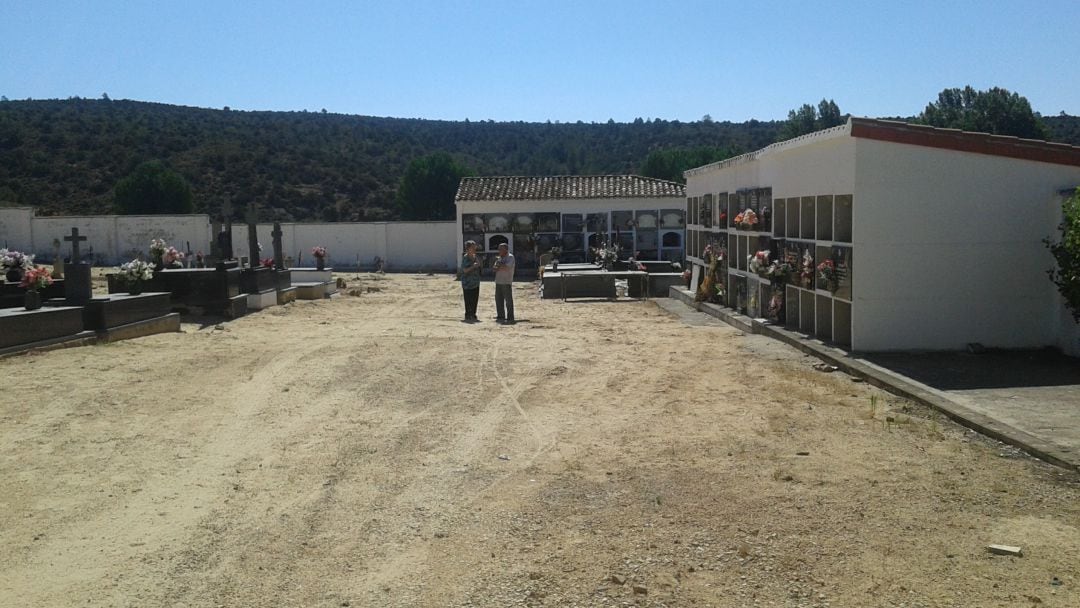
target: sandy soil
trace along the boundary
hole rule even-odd
[[[778,343],[722,326],[688,327],[648,302],[540,302],[525,283],[517,291],[519,325],[504,328],[493,323],[492,284],[482,285],[480,325],[462,324],[459,285],[446,276],[363,276],[360,296],[276,307],[220,326],[185,324],[184,332],[0,360],[4,385],[0,416],[0,606],[1031,606],[1080,606],[1080,479],[1004,448],[846,376],[813,371],[813,361]],[[1024,557],[991,556],[988,543],[1022,545]]]

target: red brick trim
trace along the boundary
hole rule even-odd
[[[868,119],[852,118],[851,137],[998,156],[1063,165],[1080,166],[1080,147],[1065,144],[970,132],[897,122]]]

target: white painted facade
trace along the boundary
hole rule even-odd
[[[89,239],[81,244],[82,253],[93,252],[94,262],[100,265],[115,265],[131,259],[141,252],[145,255],[151,239],[160,238],[182,250],[190,243],[191,251],[209,253],[212,228],[207,215],[103,216],[70,216],[36,217],[32,208],[0,208],[0,246],[36,254],[43,260],[53,260],[56,241],[63,256],[70,254],[70,244],[62,240],[75,227]],[[328,249],[328,264],[340,268],[373,267],[376,256],[385,261],[384,269],[392,271],[449,271],[455,268],[458,246],[454,222],[306,223],[282,223],[284,255],[295,258],[302,251],[304,264],[311,261],[310,248],[320,245]],[[248,256],[247,225],[233,224],[234,255]],[[259,223],[257,227],[258,241],[262,246],[261,257],[272,257],[272,224]]]
[[[843,311],[851,329],[845,345],[856,351],[959,350],[971,343],[1000,348],[1027,348],[1055,346],[1072,355],[1080,355],[1080,331],[1046,272],[1055,263],[1042,239],[1059,239],[1062,192],[1080,186],[1080,166],[854,136],[851,121],[846,125],[777,144],[751,154],[686,172],[688,198],[748,188],[771,187],[773,201],[797,196],[852,195],[852,237],[850,243],[853,259],[850,301],[816,289],[817,302]],[[700,264],[699,251],[688,251],[688,257]],[[1016,147],[1015,140],[998,138],[1003,144]],[[815,334],[813,322],[802,330]],[[688,230],[703,229],[701,225],[689,225]],[[827,247],[835,243],[817,241]]]

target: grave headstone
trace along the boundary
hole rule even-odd
[[[281,270],[285,269],[285,262],[283,258],[282,240],[283,232],[282,233],[280,222],[274,222],[273,227],[273,231],[271,232],[274,254],[274,269]]]
[[[209,258],[211,262],[216,263],[216,261],[220,260],[222,254],[219,241],[219,236],[222,231],[222,222],[218,219],[214,219],[211,224],[211,232],[212,236],[210,244],[210,254]]]
[[[223,260],[231,260],[235,259],[233,246],[232,215],[232,206],[230,198],[226,198],[222,206],[222,211],[225,223],[225,227],[222,233],[224,236],[221,246],[222,249],[221,254]]]
[[[65,288],[65,300],[68,305],[82,306],[89,302],[92,297],[91,265],[81,261],[79,243],[87,240],[87,236],[80,236],[77,227],[73,227],[71,235],[65,236],[64,240],[71,243],[72,251],[71,258],[72,262],[70,266],[64,269],[66,273]]]
[[[193,267],[194,263],[193,257],[193,253],[190,246],[190,241],[186,241],[185,263],[185,267],[189,269]]]
[[[248,233],[249,256],[250,264],[252,268],[259,266],[260,255],[257,231],[257,215],[255,203],[249,204],[246,220]]]
[[[64,259],[61,253],[61,241],[58,239],[54,239],[53,243],[54,251],[54,255],[53,270],[50,277],[54,279],[64,279]]]

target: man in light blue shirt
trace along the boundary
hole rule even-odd
[[[495,294],[497,318],[497,323],[515,324],[512,286],[515,268],[515,258],[509,251],[508,245],[504,243],[498,246],[498,256],[494,262],[495,276]]]

